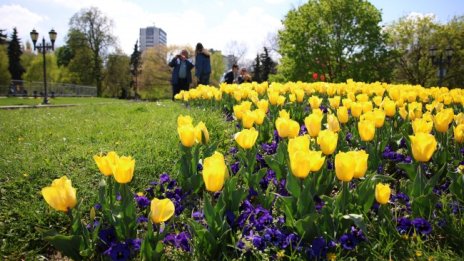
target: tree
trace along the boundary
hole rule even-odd
[[[260,56],[261,55],[257,54],[254,62],[253,69],[253,81],[260,83],[262,82],[261,77],[262,72]]]
[[[82,9],[71,18],[70,23],[70,30],[75,30],[82,33],[92,53],[93,71],[93,77],[97,86],[97,95],[102,96],[102,65],[107,48],[111,46],[115,43],[116,39],[111,33],[113,22],[108,18],[96,7],[91,7],[87,9]]]
[[[75,30],[69,30],[67,37],[66,44],[57,50],[57,64],[62,67],[61,72],[67,72],[64,76],[65,82],[76,84],[89,85],[95,85],[93,55],[92,51],[89,46],[84,34],[82,32]]]
[[[129,65],[130,61],[130,57],[126,55],[120,50],[118,50],[114,53],[109,55],[106,64],[104,73],[103,90],[103,95],[111,97],[119,97],[126,98],[128,93],[128,88],[130,84],[131,78],[131,74]]]
[[[0,45],[6,44],[7,42],[7,36],[6,34],[2,34],[4,33],[2,32],[6,30],[0,29]]]
[[[137,90],[138,86],[138,76],[140,72],[141,62],[141,52],[139,51],[138,44],[138,40],[134,46],[134,50],[130,58],[130,67],[131,73],[134,79],[132,80],[135,97],[136,98],[138,98],[138,94]]]
[[[8,68],[8,57],[7,53],[6,46],[2,45],[0,45],[0,89],[8,89],[11,80],[11,76],[9,71]]]
[[[278,32],[279,52],[282,56],[279,72],[288,80],[310,80],[313,72],[326,75],[329,81],[340,82],[350,78],[361,81],[373,81],[383,78],[388,78],[388,72],[378,67],[388,55],[379,23],[381,19],[381,13],[371,3],[361,0],[310,0],[296,9],[289,11],[283,21],[284,28]],[[361,75],[355,74],[358,70],[363,71]]]
[[[24,75],[24,80],[29,81],[44,82],[43,75],[43,55],[39,54],[34,56],[33,58],[29,63],[28,67],[26,67],[26,72]],[[49,52],[46,56],[46,75],[48,82],[56,82],[58,78],[59,71],[56,60],[56,56]]]
[[[439,25],[433,21],[436,19],[432,16],[405,16],[394,22],[385,29],[388,34],[388,43],[391,48],[395,50],[396,54],[395,58],[396,62],[394,69],[394,78],[396,82],[404,83],[419,84],[423,86],[429,86],[433,80],[435,72],[429,56],[429,50],[434,44],[434,35],[439,29]]]
[[[270,74],[274,74],[275,72],[276,64],[271,58],[269,55],[268,49],[265,47],[264,48],[263,47],[264,51],[260,56],[261,64],[262,64],[261,75],[260,77],[262,81],[268,81],[269,75]]]
[[[247,52],[247,47],[245,43],[238,43],[238,42],[234,40],[227,43],[225,52],[229,57],[230,61],[229,62],[231,65],[239,63]]]
[[[13,32],[8,47],[8,54],[9,64],[8,69],[10,73],[13,80],[22,80],[22,76],[25,71],[24,67],[21,64],[21,58],[22,52],[20,42],[20,38],[18,38],[17,31],[14,27]]]
[[[221,51],[210,50],[211,52],[210,61],[211,59],[211,70],[210,85],[218,86],[225,69],[223,56],[221,52]]]
[[[142,53],[141,66],[141,71],[139,79],[139,90],[142,97],[156,99],[170,97],[170,84],[171,72],[166,59],[169,49],[174,50],[176,55],[179,51],[178,47],[172,47],[168,48],[163,45],[157,45],[154,47],[148,48]],[[190,53],[192,53],[190,49]]]

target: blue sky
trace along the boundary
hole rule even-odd
[[[82,8],[93,6],[100,8],[102,12],[114,21],[114,29],[112,33],[118,38],[119,47],[128,54],[132,52],[134,43],[138,38],[139,28],[154,25],[162,28],[167,32],[168,44],[188,44],[192,46],[201,41],[205,47],[217,49],[226,51],[232,40],[247,46],[247,58],[252,59],[261,49],[269,34],[275,33],[281,26],[281,21],[289,10],[307,2],[300,0],[180,0],[78,0],[0,0],[0,29],[6,29],[9,35],[13,27],[17,27],[23,42],[30,39],[29,34],[33,27],[42,35],[46,34],[53,27],[58,33],[57,45],[63,44],[68,28],[69,18]],[[456,15],[464,15],[464,0],[371,0],[372,4],[383,11],[383,23],[389,23],[403,16],[413,13],[427,14],[434,13],[440,22],[446,22]]]

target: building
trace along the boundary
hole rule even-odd
[[[150,27],[144,28],[140,28],[140,39],[139,41],[140,45],[140,49],[142,52],[146,49],[152,47],[153,47],[159,44],[166,45],[167,43],[167,35],[165,31],[160,28],[154,27],[156,26],[152,26]]]

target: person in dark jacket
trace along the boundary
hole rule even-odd
[[[231,67],[233,68],[225,74],[224,77],[224,82],[228,83],[226,84],[231,84],[236,82],[237,80],[239,68],[237,64],[235,64]]]
[[[169,63],[169,66],[173,68],[171,81],[173,94],[172,98],[174,101],[174,96],[182,90],[187,91],[192,80],[191,70],[194,66],[190,60],[188,60],[188,53],[186,50],[182,50],[180,54],[176,55]]]
[[[198,83],[199,84],[208,85],[209,83],[210,76],[211,72],[211,67],[210,56],[209,52],[205,49],[201,43],[197,43],[195,53],[196,54],[195,59],[195,76],[197,77]]]

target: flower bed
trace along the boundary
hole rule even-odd
[[[464,225],[462,218],[464,195],[464,111],[464,92],[460,89],[433,88],[427,89],[419,86],[357,83],[350,81],[341,84],[309,83],[222,85],[218,88],[203,86],[176,95],[176,99],[194,106],[208,106],[223,110],[228,120],[237,122],[237,132],[233,138],[238,146],[226,151],[216,151],[218,141],[210,140],[208,127],[201,121],[194,125],[192,117],[179,115],[177,119],[181,157],[178,161],[178,173],[162,175],[143,192],[131,191],[130,184],[135,168],[135,160],[112,152],[93,157],[103,177],[99,187],[99,201],[87,214],[77,207],[76,191],[66,177],[53,181],[52,185],[43,189],[42,194],[50,206],[69,215],[71,220],[71,235],[65,236],[52,231],[46,233],[45,238],[64,254],[76,259],[94,259],[101,257],[122,260],[139,257],[149,260],[158,260],[164,255],[171,259],[182,259],[188,256],[203,260],[242,258],[264,259],[269,258],[324,259],[332,260],[345,257],[380,258],[432,257],[446,249],[453,258],[462,255]]]

